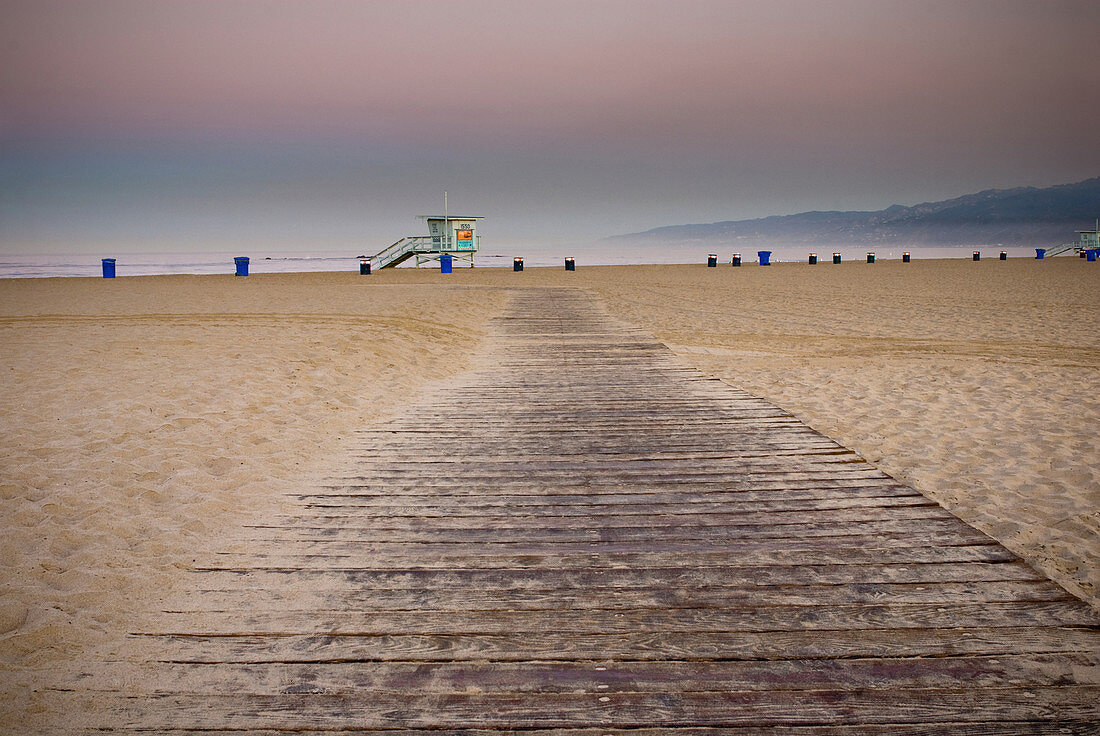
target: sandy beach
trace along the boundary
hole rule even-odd
[[[168,594],[197,550],[208,549],[246,522],[277,511],[284,495],[342,460],[346,434],[389,412],[421,384],[465,368],[481,337],[483,317],[502,303],[499,290],[361,280],[358,274],[292,274],[273,277],[186,276],[97,279],[10,280],[0,284],[0,350],[4,379],[0,392],[3,479],[0,599],[0,724],[35,726],[50,707],[49,695],[30,691],[52,684],[54,669],[96,647],[112,650],[154,598]]]
[[[585,267],[572,274],[560,269],[431,271],[391,270],[366,277],[351,273],[96,279],[35,279],[0,281],[0,421],[2,554],[7,564],[0,571],[0,723],[35,724],[50,708],[50,680],[61,663],[119,646],[152,600],[177,586],[196,551],[225,546],[243,523],[278,511],[284,495],[345,463],[348,434],[397,410],[411,392],[474,365],[487,319],[503,307],[509,288],[539,285],[584,288],[598,294],[611,314],[656,336],[686,363],[781,406],[989,534],[1076,595],[1100,605],[1100,465],[1094,448],[1100,413],[1100,268],[1075,258],[975,262],[936,261],[724,267],[682,266]]]

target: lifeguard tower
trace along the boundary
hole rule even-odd
[[[368,259],[373,270],[396,266],[415,256],[418,269],[423,263],[438,261],[442,255],[449,254],[453,261],[466,262],[473,268],[475,253],[479,250],[480,238],[476,231],[477,222],[485,217],[478,216],[454,216],[446,215],[421,215],[417,217],[427,221],[429,236],[406,236]]]
[[[1043,257],[1049,257],[1070,251],[1080,254],[1090,251],[1100,249],[1100,223],[1098,222],[1097,229],[1090,231],[1078,231],[1079,237],[1078,241],[1070,243],[1064,243],[1044,250]]]

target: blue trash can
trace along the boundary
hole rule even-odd
[[[1086,260],[1089,262],[1093,262],[1097,259],[1098,249],[1088,249],[1086,252]]]
[[[772,252],[763,250],[758,252],[758,259],[759,265],[764,266],[770,265],[770,259]]]
[[[1044,259],[1046,250],[1045,248],[1036,248],[1036,259],[1040,260]]]
[[[733,253],[731,261],[731,265],[734,267],[740,267],[742,264],[742,255],[739,253]]]
[[[249,262],[249,257],[234,257],[235,269],[235,276],[248,276]]]
[[[515,257],[513,260],[513,272],[519,272],[523,271],[523,258],[519,257]]]
[[[453,255],[444,253],[440,255],[440,271],[444,274],[448,274],[453,272]]]
[[[568,257],[570,258],[565,258],[565,271],[575,271],[576,269],[575,262],[574,258]]]
[[[103,278],[114,279],[116,274],[116,259],[112,258],[102,258],[102,274]]]
[[[717,266],[717,254],[709,254],[708,257],[707,266],[712,268]]]

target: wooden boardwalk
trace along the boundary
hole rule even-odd
[[[779,409],[681,365],[653,338],[609,319],[585,291],[521,288],[494,328],[493,362],[389,423],[361,432],[359,472],[301,493],[298,512],[252,529],[252,553],[214,554],[197,571],[189,610],[165,613],[161,630],[140,633],[149,657],[112,698],[117,703],[100,727],[108,731],[350,731],[397,733],[523,731],[587,736],[772,732],[790,734],[1100,733],[1100,622],[1094,612],[990,539]]]

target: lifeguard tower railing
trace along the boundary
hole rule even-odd
[[[448,253],[456,260],[469,260],[471,267],[473,263],[473,251],[456,251],[454,245],[453,238],[445,236],[409,236],[401,239],[369,258],[372,270],[378,270],[389,267],[395,267],[415,256],[417,268],[425,262],[438,261],[441,254]],[[476,239],[480,242],[480,234]]]

